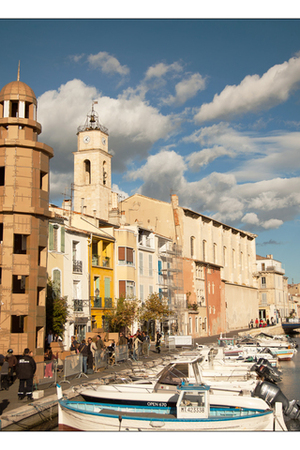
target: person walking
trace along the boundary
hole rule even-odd
[[[96,346],[91,337],[88,338],[87,349],[87,372],[88,374],[92,374],[94,372],[93,369],[94,354],[96,350]]]
[[[18,396],[19,400],[25,399],[26,394],[29,401],[33,399],[32,395],[33,391],[33,378],[36,371],[36,364],[33,357],[30,355],[31,351],[27,348],[25,348],[22,356],[19,360],[16,365],[16,373],[19,380],[19,385]]]

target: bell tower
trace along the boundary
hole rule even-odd
[[[109,206],[111,199],[111,156],[108,151],[108,129],[100,124],[97,112],[93,109],[96,102],[93,102],[91,111],[87,116],[84,126],[78,127],[77,134],[78,138],[77,145],[77,152],[74,152],[74,211],[79,212],[96,217],[103,220],[108,220]]]

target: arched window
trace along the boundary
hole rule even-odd
[[[104,161],[103,164],[103,185],[106,185],[107,181],[107,172],[106,165],[106,161]]]
[[[91,164],[89,160],[85,160],[84,163],[84,178],[85,184],[91,184]]]

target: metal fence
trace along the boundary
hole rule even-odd
[[[37,362],[36,365],[36,369],[35,376],[34,380],[37,385],[41,386],[46,384],[50,384],[51,385],[57,382],[57,360],[52,360],[50,361]]]
[[[64,377],[62,381],[60,382],[71,382],[67,379],[70,377],[75,377],[80,378],[82,375],[87,377],[87,376],[83,371],[83,358],[81,354],[77,354],[75,355],[70,355],[65,357],[63,369],[63,373]]]
[[[100,369],[105,368],[108,366],[108,352],[105,350],[96,350],[94,354],[94,367],[96,371]]]

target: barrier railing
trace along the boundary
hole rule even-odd
[[[88,377],[87,376],[83,371],[83,358],[81,354],[77,354],[75,355],[70,355],[65,357],[64,364],[63,373],[64,377],[62,381],[60,382],[66,382],[70,383],[70,381],[66,378],[70,377],[74,377],[79,378],[82,376]]]
[[[55,360],[50,360],[52,361],[48,361],[38,362],[36,364],[36,370],[34,380],[37,385],[41,386],[45,384],[56,384],[57,380],[57,361]]]
[[[94,367],[96,371],[102,368],[106,368],[108,365],[108,353],[105,349],[103,350],[99,350],[95,351],[94,356]]]
[[[115,363],[119,362],[120,361],[124,361],[128,359],[128,346],[126,345],[122,345],[120,346],[116,346],[115,351]]]

